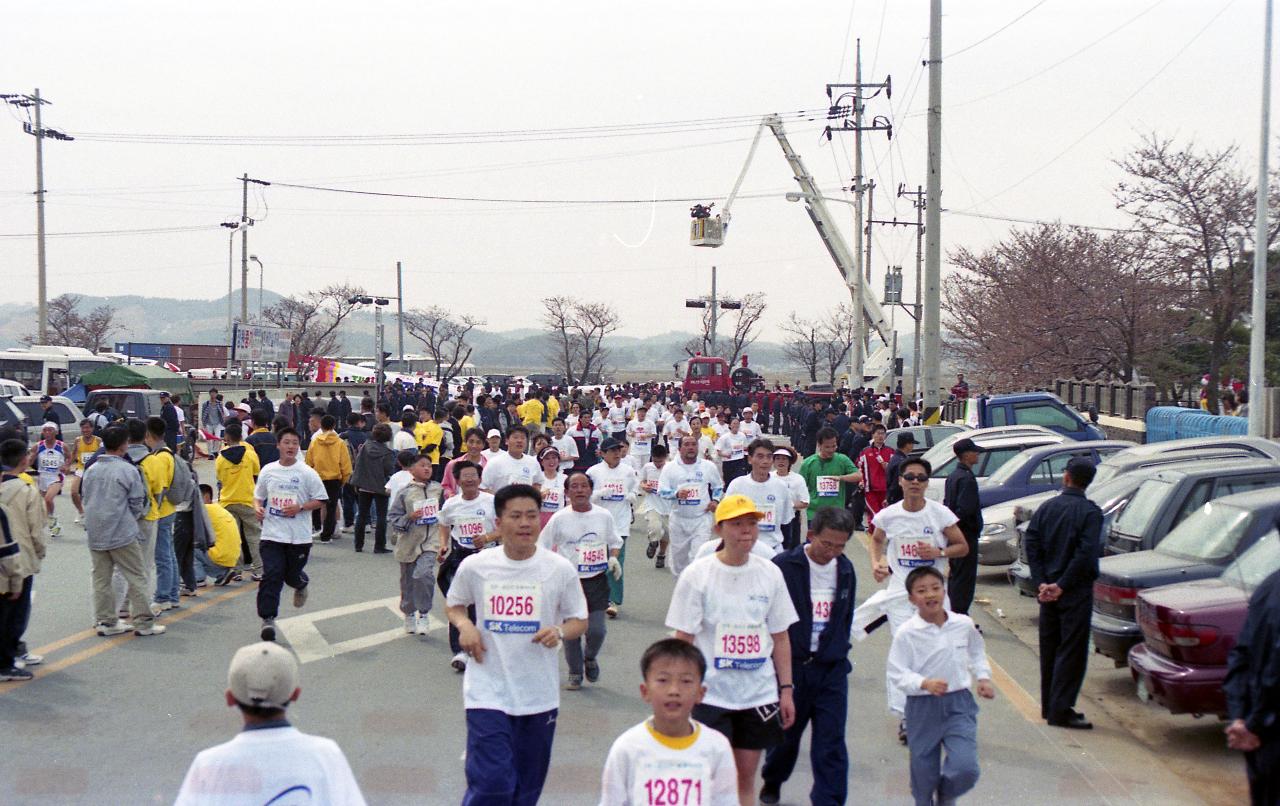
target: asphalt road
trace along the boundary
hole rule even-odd
[[[68,498],[57,502],[65,533],[53,542],[37,581],[28,644],[47,658],[30,683],[0,683],[0,721],[7,737],[0,764],[6,803],[170,803],[195,752],[229,738],[239,728],[238,714],[222,703],[227,663],[235,648],[258,639],[252,585],[208,590],[161,619],[170,629],[164,636],[98,638],[91,631],[89,555]],[[302,699],[289,711],[301,730],[332,737],[341,744],[370,803],[458,803],[464,790],[461,676],[452,671],[442,623],[426,637],[403,635],[396,605],[397,569],[391,555],[353,554],[349,535],[328,546],[315,546],[308,569],[313,581],[309,604],[298,612],[285,605],[280,626],[302,660]],[[1194,725],[1186,742],[1187,721],[1142,717],[1143,706],[1122,719],[1082,703],[1099,728],[1086,734],[1048,728],[1038,721],[1036,653],[1004,621],[983,611],[975,614],[984,629],[999,691],[995,702],[983,701],[979,725],[982,778],[967,803],[1162,803],[1238,802],[1243,786],[1242,764],[1208,739],[1204,725]],[[577,692],[564,692],[545,804],[590,804],[599,796],[599,773],[612,740],[647,714],[638,694],[638,658],[645,647],[666,632],[662,624],[674,579],[648,564],[638,546],[627,562],[627,598],[620,617],[613,622],[601,658],[602,680]],[[895,740],[895,722],[885,710],[884,663],[889,638],[882,631],[854,648],[847,739],[851,754],[850,802],[909,803],[907,752]],[[805,759],[783,791],[783,803],[806,804],[811,775]],[[852,542],[848,551],[858,570],[860,600],[873,591],[866,550]],[[988,574],[978,595],[1006,596],[997,577]],[[1000,605],[1023,616],[1035,607],[1015,598]],[[1105,670],[1105,690],[1120,697],[1114,671]],[[1178,752],[1164,759],[1159,748],[1171,739]],[[437,597],[434,614],[443,618],[443,599]],[[1177,753],[1196,761],[1185,766]]]

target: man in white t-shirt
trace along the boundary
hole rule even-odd
[[[604,440],[601,444],[599,453],[603,461],[586,470],[593,483],[592,501],[598,503],[613,516],[618,533],[624,542],[618,557],[620,565],[625,568],[625,542],[629,536],[632,518],[632,504],[639,494],[639,479],[635,469],[630,463],[622,460],[623,441],[611,437]],[[609,605],[606,611],[609,618],[615,618],[619,607],[623,604],[624,585],[623,573],[609,579]]]
[[[450,462],[450,471],[460,493],[445,500],[438,516],[439,521],[447,530],[448,538],[441,541],[440,554],[437,559],[440,569],[437,580],[442,592],[447,595],[452,581],[462,561],[483,549],[495,545],[498,538],[492,493],[480,491],[481,466],[465,460]],[[447,631],[451,650],[454,654],[449,663],[456,672],[466,671],[467,655],[462,650],[457,629],[451,622]],[[469,608],[469,616],[475,622],[474,608]]]
[[[685,435],[679,440],[679,457],[665,465],[659,479],[659,495],[670,503],[672,508],[668,521],[669,543],[669,567],[674,575],[679,576],[690,563],[693,555],[701,545],[710,538],[713,520],[711,515],[723,493],[723,485],[719,472],[713,463],[698,456],[698,444],[693,435]]]
[[[740,431],[749,440],[754,440],[760,438],[763,433],[759,422],[755,420],[755,413],[753,408],[749,407],[742,408],[741,416]]]
[[[662,433],[668,444],[669,448],[675,448],[678,444],[678,440],[682,435],[693,433],[693,429],[690,423],[686,418],[684,409],[677,406],[673,409],[671,417],[666,422],[663,428]]]
[[[567,432],[567,424],[565,418],[557,415],[552,422],[552,433],[551,446],[557,449],[561,458],[560,465],[560,471],[565,474],[572,468],[579,458],[579,451],[576,441]]]
[[[502,433],[496,428],[490,428],[486,435],[486,442],[488,446],[482,453],[485,457],[487,462],[492,460],[503,453],[501,449]]]
[[[307,601],[309,580],[305,568],[313,542],[310,519],[302,514],[322,507],[327,499],[324,483],[314,469],[298,460],[300,437],[294,429],[287,427],[276,432],[279,460],[261,468],[255,487],[254,505],[257,518],[261,522],[260,551],[264,571],[257,592],[257,612],[262,621],[260,636],[265,641],[274,641],[276,636],[275,620],[278,614],[280,594],[285,583],[294,589],[293,601],[294,607],[301,607]]]
[[[742,494],[752,499],[763,516],[759,523],[760,541],[776,553],[782,549],[782,527],[793,507],[790,489],[786,483],[772,475],[774,445],[769,440],[757,438],[750,443],[747,450],[748,463],[751,469],[748,475],[740,476],[729,483],[725,494]]]
[[[781,571],[776,565],[750,553],[758,534],[757,524],[761,516],[752,500],[742,495],[725,496],[715,510],[716,532],[725,544],[721,551],[692,563],[678,579],[665,621],[679,639],[695,644],[709,661],[706,697],[693,711],[694,719],[724,734],[734,749],[739,797],[744,804],[754,802],[756,773],[763,750],[782,741],[784,731],[795,719],[789,626],[799,620]]]
[[[286,720],[286,707],[300,697],[298,663],[291,652],[274,643],[264,642],[240,648],[231,661],[225,698],[227,705],[240,709],[244,728],[234,739],[200,752],[190,766],[175,801],[176,806],[258,806],[269,803],[298,802],[361,805],[365,802],[345,755],[333,740],[300,732]]]
[[[626,437],[631,447],[627,457],[638,472],[649,460],[653,443],[657,433],[654,423],[647,416],[648,409],[642,404],[637,411],[637,416],[626,425]]]
[[[525,454],[529,436],[528,430],[522,425],[515,425],[508,431],[507,438],[508,450],[488,460],[482,473],[481,489],[493,493],[510,484],[533,484],[541,471],[535,457]]]
[[[667,447],[661,444],[653,445],[650,461],[644,465],[639,474],[642,497],[636,511],[635,518],[638,528],[642,530],[647,538],[646,556],[650,559],[655,559],[655,568],[664,569],[669,542],[668,524],[672,503],[661,497],[659,490],[661,473],[668,460],[669,453]]]
[[[614,394],[613,404],[604,414],[604,421],[601,426],[606,433],[617,439],[625,439],[625,434],[630,412],[622,393]]]
[[[597,658],[606,636],[606,611],[609,604],[608,576],[620,575],[621,571],[618,555],[623,545],[612,515],[602,507],[591,503],[592,479],[587,473],[579,471],[570,474],[565,483],[570,506],[553,514],[539,536],[539,546],[558,553],[574,564],[587,605],[588,619],[585,657],[581,639],[565,640],[565,655],[569,669],[568,690],[579,690],[584,678],[593,683],[599,679],[600,669]]]
[[[966,556],[969,548],[955,515],[943,505],[924,497],[932,470],[929,461],[919,458],[910,458],[901,464],[899,474],[903,500],[882,509],[874,515],[871,551],[873,575],[878,583],[888,579],[887,591],[903,594],[885,609],[891,634],[895,635],[900,627],[915,614],[916,608],[906,599],[905,578],[914,568],[931,565],[945,575],[949,559]],[[889,711],[903,717],[907,695],[894,685],[886,674]],[[899,738],[905,744],[905,723],[900,723]]]
[[[532,485],[514,484],[502,487],[493,500],[502,547],[474,554],[460,565],[447,595],[449,621],[459,629],[461,647],[471,658],[466,667],[463,690],[467,729],[465,765],[468,788],[463,803],[537,803],[549,765],[559,703],[559,643],[581,637],[587,629],[588,608],[574,566],[562,556],[538,546],[541,498]],[[472,622],[467,607],[475,606],[479,620]]]

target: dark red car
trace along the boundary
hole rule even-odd
[[[1280,568],[1280,534],[1274,529],[1238,557],[1217,579],[1188,582],[1149,589],[1138,594],[1137,619],[1145,641],[1129,651],[1128,662],[1140,699],[1153,700],[1175,713],[1227,715],[1222,683],[1227,671],[1228,655],[1245,620],[1249,598],[1256,586]]]

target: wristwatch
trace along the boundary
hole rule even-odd
[[[565,638],[562,626],[556,625],[554,628],[557,634],[560,641],[563,642]]]

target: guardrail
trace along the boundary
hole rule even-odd
[[[1099,414],[1141,420],[1146,418],[1147,411],[1161,404],[1156,385],[1149,383],[1128,383],[1112,381],[1096,381],[1072,379],[1059,379],[1054,382],[1054,392],[1065,402],[1081,411],[1087,411],[1094,407]],[[1171,402],[1165,405],[1178,405]]]

